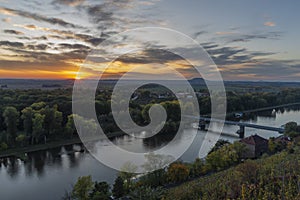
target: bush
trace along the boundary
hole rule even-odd
[[[167,176],[169,181],[175,183],[183,182],[184,181],[188,178],[189,174],[189,169],[185,164],[181,163],[172,163],[169,167],[167,172]]]
[[[0,146],[0,150],[4,150],[8,149],[8,145],[4,142],[2,142]]]

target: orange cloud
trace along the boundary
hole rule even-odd
[[[4,8],[0,8],[0,13],[6,15],[12,16],[16,16],[16,14],[11,10]]]
[[[266,26],[273,27],[277,25],[273,22],[267,21],[269,22],[265,22],[264,25]]]

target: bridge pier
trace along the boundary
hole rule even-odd
[[[199,129],[201,130],[205,130],[206,126],[206,122],[202,120],[200,120],[199,123]]]
[[[239,138],[244,138],[245,134],[245,126],[241,125],[239,127],[241,128],[238,130]]]

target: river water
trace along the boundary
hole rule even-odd
[[[93,180],[102,181],[106,181],[112,184],[118,172],[100,163],[88,153],[75,151],[82,148],[78,145],[71,145],[40,152],[30,153],[26,162],[12,158],[3,159],[0,163],[0,200],[37,199],[50,200],[61,199],[65,191],[71,189],[72,184],[74,184],[79,176],[91,175]],[[294,121],[300,124],[300,107],[295,107],[283,108],[261,112],[251,114],[241,121],[257,124],[278,127],[290,121]],[[140,139],[133,139],[127,136],[119,137],[113,141],[126,149],[132,149],[135,151],[156,149],[169,141],[169,136],[160,137],[155,140],[144,141]],[[187,151],[179,158],[184,161],[192,161],[198,156],[199,148],[203,140],[205,133],[201,131],[197,132],[193,143]],[[246,128],[246,136],[257,134],[263,137],[267,138],[280,135],[277,133],[261,130]],[[186,129],[179,143],[185,143],[195,132],[195,130]],[[231,134],[235,133],[239,128],[235,126],[224,125],[223,132]],[[227,135],[221,135],[221,138],[231,141],[239,140],[239,137]]]

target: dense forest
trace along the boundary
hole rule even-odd
[[[0,89],[0,150],[4,150],[9,148],[26,146],[34,144],[42,144],[64,139],[70,139],[77,136],[73,120],[72,109],[72,89],[66,89],[42,90],[39,89],[21,90]],[[168,118],[166,124],[161,133],[171,133],[177,131],[180,117],[180,107],[178,101],[174,96],[170,95],[163,98],[157,98],[158,95],[151,92],[151,88],[141,88],[137,92],[139,99],[132,99],[130,103],[130,113],[134,121],[140,125],[146,125],[149,121],[148,111],[151,106],[156,103],[160,104],[167,110]],[[228,112],[246,110],[269,106],[278,105],[289,103],[300,102],[300,89],[284,89],[279,92],[274,92],[242,93],[238,94],[231,92],[227,93]],[[95,107],[99,122],[105,133],[110,133],[120,131],[114,121],[111,111],[111,104],[115,103],[119,104],[123,103],[121,98],[119,102],[110,102],[112,90],[97,90],[95,97],[96,102]],[[209,114],[210,110],[210,97],[205,95],[203,96],[198,96],[199,107],[201,108],[201,114]],[[187,103],[183,109],[193,110],[195,105]],[[200,91],[204,93],[208,91]]]

